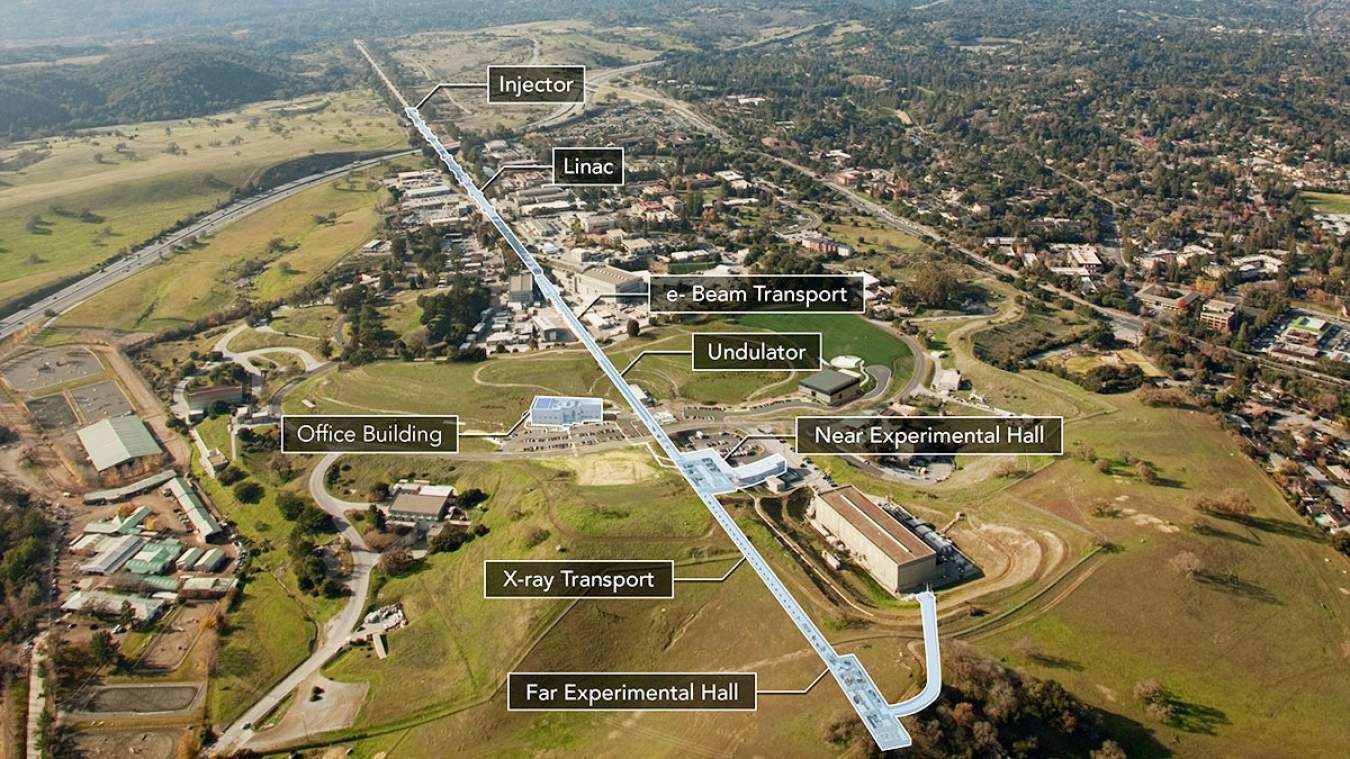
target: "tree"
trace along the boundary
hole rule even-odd
[[[384,512],[375,504],[370,504],[368,511],[368,517],[371,523],[376,530],[382,533],[386,531],[387,525],[387,518]]]
[[[909,286],[914,295],[922,304],[934,308],[944,307],[955,297],[959,289],[959,283],[950,267],[942,268],[930,263],[921,265],[916,269],[914,277]]]
[[[1144,461],[1139,461],[1136,465],[1135,472],[1138,479],[1150,484],[1155,484],[1160,480],[1155,468],[1151,463]]]
[[[636,319],[628,319],[626,326],[626,334],[630,337],[637,337],[640,333],[640,325]]]
[[[123,601],[120,606],[118,613],[118,623],[124,628],[128,629],[132,627],[136,618],[135,611],[130,601]]]
[[[105,630],[95,632],[90,642],[90,652],[93,662],[100,667],[110,665],[117,661],[119,651],[117,643],[113,639],[111,633]]]
[[[1090,752],[1090,759],[1128,759],[1125,751],[1118,743],[1112,740],[1105,740],[1100,749]]]
[[[384,552],[381,556],[378,567],[388,576],[397,576],[402,574],[412,567],[414,560],[412,553],[407,548],[400,546],[395,546]]]
[[[255,504],[261,500],[265,492],[262,485],[251,480],[245,480],[239,482],[234,486],[233,491],[235,496],[241,503],[250,504]]]
[[[1170,560],[1169,564],[1173,570],[1183,575],[1189,579],[1194,579],[1197,575],[1203,571],[1203,563],[1199,556],[1189,551],[1181,551]]]

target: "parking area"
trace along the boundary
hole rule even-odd
[[[120,416],[134,412],[133,406],[116,381],[109,380],[69,391],[70,395],[87,423],[92,423],[104,418]]]
[[[63,430],[75,427],[79,423],[74,410],[63,393],[27,401],[26,406],[43,429],[49,431]]]
[[[85,348],[53,348],[26,355],[3,368],[3,374],[7,382],[19,392],[28,393],[48,387],[96,376],[103,373],[106,368],[97,356]]]

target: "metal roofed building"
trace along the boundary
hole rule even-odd
[[[813,522],[843,543],[850,551],[854,560],[890,592],[896,595],[923,585],[938,576],[936,552],[923,539],[852,486],[846,486],[818,494],[812,501],[810,515]]]
[[[643,295],[647,290],[647,285],[642,277],[634,273],[608,266],[597,266],[585,270],[576,276],[576,288],[579,297],[586,299],[603,295],[626,294]]]
[[[597,398],[574,397],[536,396],[531,406],[529,414],[529,424],[533,426],[546,426],[563,427],[603,421],[603,399]]]
[[[201,534],[203,540],[209,541],[222,533],[222,529],[218,521],[214,518],[188,482],[180,477],[176,477],[167,484],[166,488],[186,515],[194,530]]]
[[[152,541],[142,546],[138,552],[124,564],[123,569],[133,574],[142,575],[163,575],[173,566],[175,561],[183,551],[183,546],[175,540],[165,540],[163,541]]]
[[[832,369],[825,369],[800,381],[799,390],[809,397],[831,406],[838,405],[854,398],[861,394],[861,379]]]
[[[400,483],[395,490],[394,498],[388,509],[389,518],[397,522],[408,523],[437,522],[443,520],[448,509],[450,498],[456,494],[453,486],[438,486]]]
[[[143,539],[136,535],[119,535],[107,539],[100,544],[98,552],[94,557],[82,563],[79,567],[83,573],[93,575],[109,575],[116,571],[120,568],[139,552],[144,543]]]
[[[161,455],[162,449],[142,420],[136,416],[121,416],[102,420],[79,430],[77,434],[96,470],[101,472],[127,462],[146,457]]]
[[[227,557],[223,550],[216,548],[212,548],[204,553],[201,559],[194,565],[193,570],[197,572],[201,572],[210,573],[218,571],[223,565]]]
[[[64,611],[109,616],[119,614],[123,604],[127,604],[131,609],[136,622],[144,622],[156,618],[164,609],[166,602],[160,599],[118,595],[101,591],[92,591],[76,590],[69,595],[60,607]]]

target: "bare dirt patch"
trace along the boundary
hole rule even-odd
[[[118,731],[83,733],[77,738],[77,746],[80,756],[91,759],[104,757],[122,759],[129,756],[135,756],[141,759],[174,759],[176,755],[176,745],[182,731],[153,731],[131,730],[129,731]]]
[[[174,684],[170,685],[134,685],[106,686],[94,689],[79,705],[82,711],[94,713],[124,713],[151,714],[186,711],[196,702],[202,688],[202,684]]]
[[[629,485],[659,478],[659,472],[652,466],[650,457],[642,453],[626,452],[618,452],[595,456],[552,460],[544,463],[555,467],[570,470],[576,474],[577,484],[585,486]]]

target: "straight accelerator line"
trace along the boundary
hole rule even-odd
[[[677,466],[714,517],[831,672],[881,749],[888,750],[912,746],[912,739],[891,711],[890,704],[854,654],[839,655],[717,498],[714,488],[701,464],[686,459],[582,324],[543,269],[476,184],[471,176],[453,157],[426,123],[417,108],[409,106],[404,110],[411,122],[461,184],[482,213],[500,233],[535,278],[536,286],[561,315],[663,450]],[[936,670],[931,668],[938,655],[936,645],[925,645],[930,675]],[[935,610],[935,600],[930,591],[918,597],[926,613],[930,603]],[[940,691],[940,682],[930,679],[929,687],[919,695],[925,699],[933,685]],[[911,709],[918,696],[905,704]],[[935,626],[931,634],[936,641]]]

